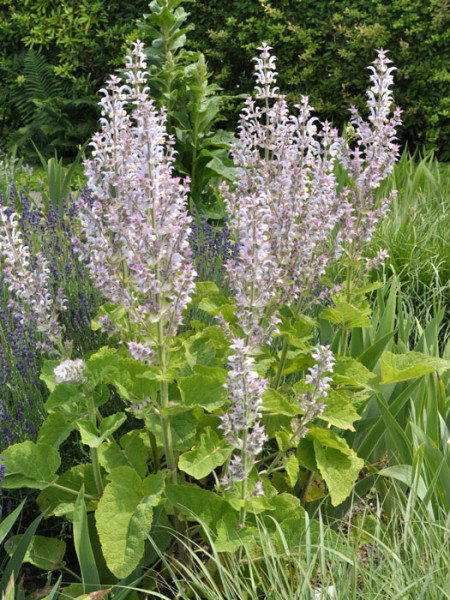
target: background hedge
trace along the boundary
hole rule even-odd
[[[319,115],[343,126],[348,118],[348,108],[352,103],[362,106],[369,76],[365,68],[374,58],[376,48],[387,47],[398,69],[396,77],[396,101],[404,109],[402,139],[412,149],[418,146],[437,149],[441,159],[449,160],[450,117],[449,73],[450,47],[449,9],[447,0],[268,0],[197,0],[190,4],[185,3],[195,27],[186,45],[205,54],[212,77],[227,93],[236,94],[250,91],[253,86],[251,59],[261,41],[268,41],[278,57],[279,86],[293,101],[303,94],[308,94]],[[106,75],[122,64],[125,47],[143,33],[135,27],[135,21],[148,11],[148,0],[3,0],[0,4],[0,132],[4,141],[19,126],[30,126],[37,117],[48,119],[46,144],[63,149],[86,139],[86,133],[95,126],[96,112],[94,101]],[[54,103],[34,97],[41,81],[48,83],[49,72],[56,77],[52,90]],[[231,127],[237,111],[236,104],[227,113]],[[50,120],[60,120],[56,131],[51,131]],[[39,76],[31,84],[29,74],[37,70]],[[38,66],[39,59],[44,59],[50,71],[42,63]],[[41,96],[49,94],[43,86]],[[26,135],[21,145],[25,147]]]
[[[102,87],[107,75],[122,66],[126,49],[138,35],[135,22],[148,8],[148,0],[0,0],[0,76],[2,83],[0,90],[0,133],[3,144],[18,127],[26,125],[42,150],[50,153],[55,147],[62,152],[73,153],[74,144],[83,143],[91,134],[98,116],[96,106],[98,89]],[[28,143],[30,135],[16,136],[12,139],[19,141],[22,150],[33,147]]]
[[[294,99],[309,93],[313,105],[321,117],[343,125],[348,118],[348,107],[352,104],[362,106],[369,73],[364,68],[374,60],[376,48],[387,48],[397,68],[395,97],[398,104],[404,109],[402,138],[412,149],[418,145],[439,149],[441,158],[449,161],[450,121],[450,92],[448,67],[450,59],[449,5],[447,0],[237,0],[230,2],[219,0],[197,0],[190,10],[196,27],[191,38],[197,48],[204,52],[218,84],[228,92],[249,91],[253,86],[251,59],[262,40],[273,46],[278,59],[280,89]]]

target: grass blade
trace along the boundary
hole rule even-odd
[[[84,487],[82,487],[78,495],[74,505],[73,520],[73,533],[75,548],[82,576],[83,588],[84,593],[96,591],[100,589],[101,584],[90,540],[84,496]]]
[[[1,545],[11,529],[18,517],[24,505],[26,500],[23,500],[21,504],[7,517],[0,523],[0,545]]]

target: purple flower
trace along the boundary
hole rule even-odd
[[[238,141],[232,148],[232,156],[236,169],[236,180],[234,186],[224,184],[221,189],[230,218],[230,227],[238,249],[238,257],[227,262],[226,266],[229,282],[236,296],[238,324],[244,332],[250,345],[255,347],[270,341],[277,324],[277,309],[284,303],[298,302],[300,296],[310,295],[318,280],[325,272],[329,262],[340,250],[339,244],[330,243],[331,235],[340,218],[340,208],[334,171],[338,148],[338,132],[325,122],[320,130],[306,96],[296,108],[297,114],[291,113],[285,99],[273,85],[276,79],[275,57],[270,56],[270,47],[263,43],[260,58],[256,58],[256,99],[248,98],[239,123]]]
[[[231,446],[239,451],[230,462],[229,469],[232,481],[237,482],[245,480],[254,464],[255,458],[262,450],[267,437],[264,428],[260,423],[261,414],[262,396],[267,387],[267,380],[262,378],[253,370],[255,359],[249,354],[250,350],[243,339],[234,338],[231,347],[234,352],[227,360],[230,368],[225,386],[228,391],[228,396],[231,403],[231,409],[221,417],[222,423],[219,428],[223,430],[225,437]]]
[[[15,314],[20,322],[32,321],[38,330],[46,336],[49,341],[48,350],[52,351],[55,345],[61,347],[62,343],[62,328],[58,320],[58,311],[66,309],[66,301],[61,291],[54,300],[49,289],[49,271],[48,262],[40,252],[35,255],[35,262],[32,269],[31,260],[31,253],[29,247],[23,244],[22,233],[19,228],[19,216],[15,213],[11,213],[4,207],[0,207],[0,251],[4,258],[3,277],[13,295],[9,302],[9,307]]]
[[[292,426],[298,437],[303,437],[307,431],[305,425],[322,413],[325,407],[323,401],[327,396],[332,378],[326,375],[332,373],[336,361],[328,345],[316,347],[313,351],[312,355],[316,362],[314,366],[309,369],[305,379],[306,383],[312,386],[312,390],[299,394],[297,400],[298,406],[303,415],[299,421]]]
[[[138,334],[150,346],[162,343],[156,340],[154,323],[162,323],[164,339],[174,334],[182,321],[182,314],[189,302],[194,289],[195,271],[192,264],[189,242],[191,218],[187,210],[188,184],[173,176],[174,151],[172,138],[167,135],[165,110],[158,112],[144,85],[148,75],[142,43],[136,42],[131,56],[127,56],[127,69],[124,82],[113,74],[102,91],[100,130],[92,139],[93,159],[85,162],[85,170],[94,200],[81,196],[77,203],[83,234],[81,239],[75,237],[74,244],[85,261],[93,281],[103,296],[127,309],[130,320]]]
[[[393,97],[391,87],[393,83],[393,73],[396,67],[389,67],[390,60],[386,56],[386,51],[380,49],[373,65],[367,68],[371,71],[370,79],[373,86],[367,91],[369,116],[367,122],[361,117],[355,107],[350,108],[351,125],[349,129],[350,143],[342,138],[339,142],[339,160],[348,171],[353,184],[341,193],[343,214],[341,218],[341,236],[346,243],[352,245],[351,252],[354,258],[361,260],[364,243],[370,242],[379,220],[389,211],[389,206],[396,194],[395,190],[386,198],[375,204],[373,193],[392,170],[399,155],[399,146],[396,142],[396,129],[401,123],[401,108],[395,107],[392,113]],[[376,268],[387,255],[380,254],[375,260],[367,263],[365,268]]]

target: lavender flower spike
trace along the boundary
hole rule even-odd
[[[343,217],[340,222],[344,242],[351,243],[354,257],[361,261],[363,246],[370,241],[380,219],[388,212],[390,203],[395,198],[396,190],[389,197],[383,199],[375,206],[373,192],[392,170],[399,155],[399,146],[396,142],[396,129],[401,123],[401,109],[397,107],[393,108],[393,96],[392,91],[394,67],[389,67],[390,60],[386,55],[386,51],[380,49],[373,65],[367,68],[372,72],[371,77],[372,87],[367,91],[369,116],[367,122],[361,117],[355,107],[350,108],[351,124],[350,134],[354,136],[356,142],[350,146],[347,141],[340,139],[339,160],[349,172],[353,185],[343,191],[342,198]],[[382,251],[374,261],[367,264],[367,268],[374,268],[380,265],[387,256]]]
[[[304,393],[299,394],[297,400],[299,408],[303,413],[303,415],[298,423],[294,424],[293,428],[297,433],[301,430],[302,436],[307,432],[305,425],[322,413],[325,407],[323,401],[327,396],[332,378],[326,375],[326,373],[332,373],[336,361],[328,345],[316,347],[312,354],[317,363],[309,369],[305,379],[306,383],[312,385],[313,389]]]
[[[268,381],[262,378],[253,370],[255,360],[249,353],[249,348],[243,339],[234,338],[231,347],[235,353],[228,358],[230,368],[226,385],[232,409],[221,417],[223,423],[219,426],[224,432],[225,437],[231,446],[238,451],[231,461],[229,469],[232,480],[238,482],[246,480],[253,465],[256,456],[262,451],[264,443],[268,439],[262,426],[259,421],[261,414],[262,396],[267,387]]]
[[[21,321],[31,320],[39,331],[45,335],[48,340],[40,345],[46,351],[53,352],[55,347],[62,349],[62,340],[63,332],[62,327],[58,321],[58,312],[66,308],[66,302],[61,289],[55,302],[52,298],[49,289],[49,270],[48,263],[41,253],[35,254],[33,264],[29,247],[24,245],[22,235],[19,226],[19,216],[15,213],[9,214],[8,207],[0,207],[0,251],[4,259],[3,276],[14,296],[9,303],[9,307],[14,311]]]
[[[85,172],[95,200],[91,202],[80,197],[78,206],[83,232],[82,238],[75,240],[78,251],[87,263],[92,279],[102,294],[115,304],[123,304],[137,332],[137,338],[126,339],[146,346],[131,346],[130,350],[145,361],[152,355],[151,346],[163,344],[165,339],[176,332],[194,289],[195,271],[192,264],[189,240],[191,219],[187,210],[188,183],[173,176],[174,142],[167,134],[165,110],[158,112],[145,87],[148,72],[142,44],[136,41],[131,55],[127,57],[127,69],[124,82],[113,74],[102,91],[104,97],[100,103],[102,111],[101,131],[95,134],[91,143],[94,158],[85,162]],[[163,325],[156,340],[155,323]]]

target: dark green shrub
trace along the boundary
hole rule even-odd
[[[366,77],[365,66],[373,60],[375,48],[386,47],[398,70],[396,77],[396,102],[404,109],[401,142],[407,142],[410,148],[420,146],[439,150],[441,159],[449,160],[448,142],[450,138],[450,99],[448,93],[449,76],[447,71],[450,30],[448,19],[448,3],[444,0],[354,0],[350,2],[343,0],[239,0],[227,3],[220,0],[197,0],[190,11],[196,29],[191,33],[190,44],[204,53],[219,85],[227,92],[250,91],[253,85],[250,60],[261,41],[269,42],[278,58],[279,84],[282,91],[294,99],[307,93],[320,116],[342,126],[348,118],[348,107],[352,104],[363,106]]]
[[[4,0],[0,6],[0,78],[3,84],[0,89],[0,134],[3,140],[18,144],[22,152],[33,147],[28,142],[31,137],[47,155],[52,154],[55,147],[59,153],[76,154],[76,146],[83,143],[91,134],[97,120],[97,93],[109,73],[121,66],[125,49],[137,36],[135,22],[147,8],[148,0]],[[20,128],[20,132],[11,137]]]

